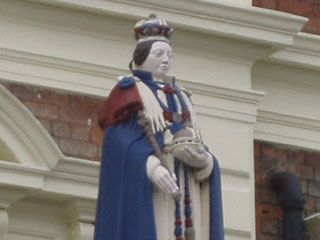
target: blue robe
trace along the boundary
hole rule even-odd
[[[154,153],[153,149],[144,133],[143,129],[138,124],[138,118],[137,113],[132,113],[127,121],[114,125],[108,127],[104,132],[103,153],[101,165],[99,191],[96,218],[96,222],[94,240],[157,240],[152,194],[153,190],[152,182],[148,179],[146,169],[147,161],[148,157]],[[209,180],[210,184],[210,240],[224,240],[221,193],[220,172],[219,164],[216,159],[214,159],[214,168]],[[139,71],[134,71],[134,74],[142,80],[155,93],[156,89],[156,85],[150,73]],[[173,134],[184,126],[180,123],[175,123],[169,128]],[[161,148],[163,147],[163,133],[159,132],[155,136]],[[170,110],[174,110],[176,103],[172,102],[169,105]],[[170,101],[176,101],[173,97]]]

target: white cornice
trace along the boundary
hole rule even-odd
[[[16,163],[0,161],[0,186],[9,186],[34,192],[42,192],[59,196],[66,199],[73,197],[95,200],[97,196],[99,177],[99,172],[100,164],[96,162],[90,162],[89,160],[73,159],[72,164],[66,159],[61,160],[62,162],[67,161],[69,166],[67,171],[57,170],[48,170],[37,168],[34,166],[26,166]],[[88,167],[92,170],[87,171]],[[73,172],[71,168],[75,169]],[[81,167],[81,174],[80,170]]]
[[[268,57],[267,60],[272,62],[276,62],[293,66],[296,66],[309,69],[320,71],[320,36],[312,34],[302,33],[298,33],[294,38],[293,45],[277,52]]]
[[[224,230],[226,235],[228,235],[234,237],[235,239],[240,237],[244,239],[251,239],[252,236],[250,232],[236,229],[225,228]]]
[[[64,91],[78,93],[95,96],[96,97],[106,97],[109,91],[116,82],[116,77],[119,75],[125,75],[129,74],[129,70],[109,67],[101,65],[80,62],[48,56],[0,48],[0,62],[2,62],[0,69],[0,77],[15,82],[34,85],[42,87],[48,87]]]
[[[39,122],[26,107],[5,88],[0,84],[0,122],[2,127],[6,126],[1,134],[1,139],[4,141],[10,141],[11,146],[19,156],[18,157],[21,164],[41,166],[45,168],[49,167],[50,168],[54,167],[59,159],[63,156],[60,150],[56,145],[53,140],[48,134],[44,128],[40,126]],[[30,161],[26,162],[24,158],[32,159]],[[18,151],[18,149],[25,147],[25,150]]]
[[[234,177],[235,176],[241,178],[249,179],[250,178],[250,174],[249,172],[245,170],[241,170],[228,168],[221,167],[221,173],[225,175],[230,175]]]
[[[267,141],[278,143],[315,150],[320,150],[320,119],[311,119],[289,115],[266,111],[260,111],[259,109],[257,117],[257,122],[255,126],[254,138],[258,140]]]
[[[273,123],[286,126],[294,127],[307,130],[318,131],[320,132],[320,119],[312,119],[301,117],[287,115],[278,113],[265,111],[260,111],[259,109],[258,114],[258,120],[265,121],[263,122]]]
[[[260,101],[264,94],[263,92],[254,90],[250,91],[233,89],[231,88],[227,88],[216,86],[209,85],[205,84],[198,84],[194,82],[192,82],[180,80],[183,86],[190,90],[194,93],[203,95],[214,96],[227,99],[238,101],[246,103],[251,103],[256,104]]]
[[[99,177],[99,171],[96,171],[99,169],[100,163],[92,161],[75,158],[67,157],[63,157],[58,163],[55,169],[54,168],[54,172],[58,173],[67,174],[78,176],[81,176],[89,178],[94,178],[98,179]]]
[[[105,98],[116,83],[116,77],[119,75],[126,75],[131,73],[127,70],[94,64],[90,64],[69,60],[17,51],[5,49],[0,49],[0,61],[2,64],[0,67],[0,76],[5,79],[26,84],[30,84],[38,86],[48,87],[77,94],[83,94],[101,98]],[[255,122],[255,111],[257,103],[261,100],[263,93],[258,91],[243,90],[214,86],[202,83],[195,83],[181,79],[177,79],[182,85],[193,92],[197,105],[197,111],[201,114],[209,115],[252,123]],[[229,108],[225,108],[225,104],[220,106],[218,101],[214,104],[207,105],[204,101],[202,104],[199,97],[212,99],[208,102],[212,102],[216,99],[222,99],[228,103]],[[246,104],[248,108],[238,107]],[[7,70],[12,68],[12,71]]]
[[[300,17],[285,13],[252,7],[236,6],[225,5],[216,3],[210,3],[181,0],[172,1],[168,0],[159,1],[155,0],[121,1],[83,0],[30,0],[28,1],[44,4],[84,11],[92,13],[136,20],[147,17],[152,12],[156,12],[158,15],[167,20],[176,27],[195,32],[225,36],[240,39],[254,41],[275,45],[288,44],[292,43],[292,35],[296,34],[307,20],[306,18]]]
[[[193,82],[185,81],[181,81],[182,85],[193,92],[193,99],[195,103],[197,113],[203,115],[231,120],[238,122],[253,124],[256,120],[256,113],[257,105],[261,100],[264,95],[264,93],[260,91],[252,91],[254,90],[247,91],[221,87],[203,84],[198,84]]]
[[[32,190],[38,190],[43,188],[43,176],[48,173],[48,170],[37,168],[33,166],[32,167],[28,166],[24,166],[20,164],[16,163],[6,162],[0,161],[0,185],[5,186],[12,186],[16,188]]]

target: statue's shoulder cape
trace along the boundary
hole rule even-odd
[[[124,77],[119,82],[112,90],[107,98],[102,110],[99,116],[98,122],[100,127],[104,130],[111,125],[114,125],[126,121],[129,117],[131,113],[139,111],[143,109],[143,103],[134,79],[133,77]]]

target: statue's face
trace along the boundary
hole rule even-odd
[[[166,76],[170,69],[171,65],[173,61],[172,52],[172,50],[169,44],[165,42],[161,41],[156,41],[158,42],[153,43],[148,56],[141,66],[139,66],[139,69],[150,72],[152,73],[154,78],[158,79],[162,79]]]

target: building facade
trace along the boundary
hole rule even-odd
[[[62,240],[66,239],[93,240],[95,210],[101,153],[102,133],[97,124],[98,114],[106,97],[117,81],[116,76],[129,74],[128,66],[134,48],[133,27],[136,21],[147,17],[151,12],[168,21],[175,29],[171,42],[174,53],[174,61],[172,73],[182,85],[193,92],[193,97],[204,139],[221,163],[222,174],[225,234],[227,240],[240,239],[281,239],[283,235],[282,225],[283,215],[277,195],[270,189],[266,177],[269,171],[275,168],[294,172],[301,180],[306,201],[305,212],[310,215],[320,210],[320,97],[320,41],[319,4],[315,1],[275,1],[227,0],[223,1],[153,0],[120,1],[116,0],[0,0],[0,192],[0,239],[51,239]]]

